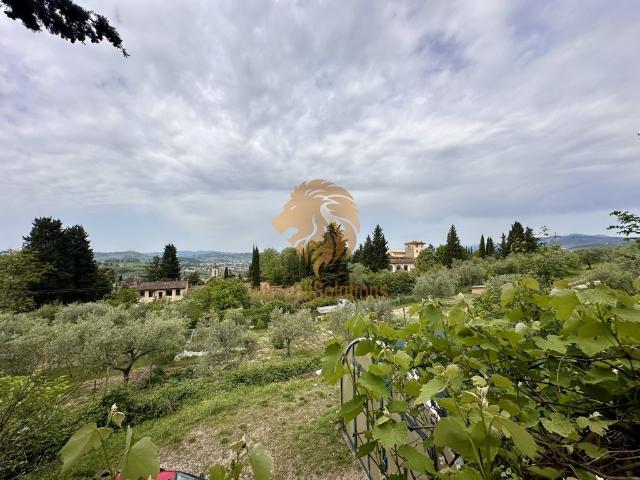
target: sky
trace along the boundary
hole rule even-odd
[[[108,44],[72,44],[45,32],[34,33],[0,13],[0,233],[0,249],[20,247],[34,217],[54,216],[68,225],[84,224],[95,251],[155,251],[172,242],[181,250],[250,251],[251,246],[284,248],[288,241],[270,225],[296,185],[319,177],[350,190],[360,211],[361,240],[380,223],[392,248],[414,239],[441,244],[450,225],[455,224],[463,244],[476,244],[481,234],[499,237],[515,219],[539,231],[544,224],[556,233],[606,234],[610,210],[640,210],[640,3],[636,1],[421,1],[373,2],[369,0],[335,1],[78,0],[78,4],[104,14],[119,31],[130,58]]]

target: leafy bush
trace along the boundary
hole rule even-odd
[[[435,297],[449,297],[455,294],[458,288],[457,278],[449,269],[441,269],[437,270],[432,270],[419,276],[414,287],[413,294],[422,298],[426,298],[430,296]]]
[[[617,263],[602,263],[595,267],[580,280],[580,282],[589,282],[600,281],[615,289],[621,289],[632,295],[636,290],[633,284],[635,276],[631,272],[623,270]]]
[[[179,303],[179,307],[183,314],[189,318],[191,328],[206,314],[212,310],[220,311],[232,308],[248,308],[250,303],[248,290],[242,281],[236,277],[229,279],[219,279],[210,281],[201,288],[190,290],[185,299]]]
[[[270,383],[287,381],[293,378],[313,371],[319,368],[320,362],[320,357],[314,356],[309,358],[293,359],[277,362],[261,366],[245,365],[226,373],[223,377],[222,382],[228,386],[251,385],[265,385]]]
[[[459,287],[471,287],[471,286],[483,283],[487,276],[487,270],[475,261],[470,260],[468,261],[454,261],[451,272],[456,279]]]
[[[315,328],[311,314],[309,310],[300,310],[294,313],[285,313],[279,309],[275,309],[271,314],[271,318],[270,329],[272,342],[274,346],[283,342],[288,357],[291,353],[291,344],[295,341],[307,338],[312,334]]]
[[[387,295],[392,296],[403,295],[410,294],[413,290],[416,280],[415,273],[403,271],[396,272],[384,271],[375,273],[369,276],[369,286],[372,287],[376,286],[383,288]]]
[[[558,279],[571,273],[580,267],[580,259],[576,253],[563,249],[558,246],[544,246],[539,252],[530,254],[516,253],[510,254],[504,259],[494,262],[492,266],[495,274],[519,274],[532,276],[548,286],[552,284],[554,279]]]
[[[366,338],[355,348],[358,356],[368,355],[372,362],[358,362],[361,369],[356,375],[354,398],[340,408],[344,420],[348,423],[361,414],[363,429],[355,435],[359,455],[387,459],[393,471],[411,470],[413,474],[431,477],[477,479],[573,478],[590,479],[640,475],[637,459],[640,417],[637,399],[640,394],[640,360],[637,354],[640,344],[640,294],[632,295],[603,286],[579,291],[559,287],[546,294],[537,280],[524,277],[515,285],[507,283],[501,287],[495,315],[489,315],[462,299],[446,312],[434,301],[418,307],[419,321],[396,327],[358,316],[350,325],[352,336]],[[345,365],[344,344],[337,338],[327,344],[323,360],[323,376],[332,383],[354,372]],[[443,473],[451,456],[449,449],[463,458],[465,464],[451,477]],[[423,445],[414,443],[409,429],[430,432]],[[438,402],[438,415],[430,414],[431,402]],[[640,289],[640,277],[633,286]]]
[[[277,300],[273,301],[270,301],[263,304],[255,304],[251,306],[251,308],[245,310],[244,315],[255,329],[263,329],[268,327],[270,320],[270,316],[272,311],[278,308],[285,312],[293,312],[297,310],[297,306],[290,302]]]

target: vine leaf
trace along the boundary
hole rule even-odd
[[[522,452],[526,456],[533,459],[537,456],[537,445],[532,435],[525,429],[513,421],[506,418],[499,418],[495,420],[502,428],[503,433],[508,434],[511,438],[516,448]]]
[[[341,412],[344,422],[348,422],[354,419],[362,410],[364,403],[365,397],[361,395],[356,395],[353,399],[346,403],[341,406]]]
[[[110,435],[112,430],[104,427],[98,428],[96,423],[87,423],[76,432],[71,437],[60,451],[60,455],[63,462],[62,472],[65,472],[81,457],[86,453],[100,446],[102,441]]]
[[[225,469],[223,465],[218,464],[213,466],[209,469],[209,480],[225,480],[225,476],[226,474]]]
[[[270,454],[266,451],[262,445],[258,443],[252,449],[249,454],[249,460],[254,476],[255,480],[270,480],[272,476],[273,460]]]
[[[432,379],[426,384],[421,387],[420,394],[416,399],[416,403],[422,403],[426,402],[430,400],[438,393],[445,389],[447,385],[447,380],[443,377],[438,376]]]
[[[139,440],[129,447],[132,441],[132,430],[128,426],[126,444],[126,448],[123,457],[121,476],[123,480],[137,480],[141,478],[155,477],[159,474],[160,467],[158,455],[158,447],[151,441],[150,437],[144,437]]]
[[[433,463],[430,458],[423,454],[413,447],[407,445],[403,445],[397,449],[398,453],[405,459],[404,465],[408,468],[416,472],[425,473],[429,473],[436,476],[436,472]]]
[[[568,438],[573,435],[575,435],[575,430],[574,426],[570,420],[564,416],[558,413],[550,413],[547,418],[542,418],[541,421],[546,430],[552,433],[555,433],[563,437]]]
[[[473,450],[470,438],[462,422],[456,418],[450,417],[444,417],[438,422],[434,431],[434,444],[440,447],[449,447],[464,457],[469,458],[473,458]]]
[[[373,394],[376,399],[384,398],[385,399],[389,397],[389,392],[387,387],[384,381],[368,372],[364,372],[359,379],[360,386],[361,385]]]
[[[377,426],[373,430],[372,435],[374,439],[379,441],[383,446],[385,448],[389,450],[398,445],[400,445],[406,442],[409,433],[406,425],[402,422],[397,422],[389,420]]]

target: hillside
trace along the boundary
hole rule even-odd
[[[187,251],[178,251],[178,257],[182,259],[189,259],[194,261],[194,263],[223,263],[231,261],[240,262],[251,262],[251,252],[242,252],[238,253],[234,252],[208,251]],[[162,252],[148,252],[125,251],[121,252],[94,252],[95,257],[98,262],[115,261],[147,261],[154,256],[162,256]]]
[[[553,244],[558,244],[567,249],[577,249],[597,247],[613,247],[624,243],[624,239],[620,237],[601,235],[569,234],[569,235],[545,238],[541,239],[542,243]]]

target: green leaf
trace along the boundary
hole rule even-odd
[[[585,451],[588,456],[594,459],[601,457],[608,453],[608,449],[600,447],[588,442],[580,442],[577,446]]]
[[[121,474],[122,480],[133,480],[146,479],[150,476],[154,478],[159,474],[160,466],[158,455],[158,447],[151,441],[150,437],[143,437],[127,450],[124,455]]]
[[[358,356],[363,356],[373,351],[374,345],[370,340],[364,340],[357,343],[355,349],[355,355]]]
[[[495,420],[501,425],[503,433],[508,432],[516,448],[521,451],[524,455],[532,459],[536,458],[537,452],[537,445],[532,435],[525,429],[516,423],[509,419],[500,417]]]
[[[482,475],[476,470],[470,467],[464,467],[459,470],[452,476],[447,478],[454,480],[482,480]]]
[[[344,422],[348,422],[354,419],[362,410],[365,401],[365,397],[361,395],[357,395],[351,400],[341,405],[341,414],[343,418]]]
[[[551,433],[555,433],[563,437],[567,438],[571,436],[576,433],[573,423],[566,417],[558,413],[550,413],[547,418],[542,418],[541,422],[547,431]]]
[[[447,384],[447,379],[441,376],[433,378],[426,384],[421,387],[420,394],[416,399],[416,403],[422,403],[426,402],[430,400],[438,393],[442,391],[446,388]]]
[[[559,320],[567,320],[579,302],[577,295],[573,290],[563,289],[555,289],[551,291],[550,297],[551,296],[550,304],[554,309]]]
[[[410,380],[405,382],[404,386],[404,390],[405,394],[409,397],[416,397],[420,394],[420,390],[422,386],[417,380]]]
[[[408,406],[407,402],[398,400],[391,400],[386,406],[387,410],[392,413],[403,413],[407,411],[408,407]]]
[[[368,372],[364,372],[358,379],[359,384],[369,391],[377,400],[381,398],[385,399],[389,397],[389,391],[384,381]]]
[[[210,466],[209,473],[209,480],[225,480],[225,476],[226,474],[225,469],[223,465],[218,464],[211,467]]]
[[[521,284],[526,288],[530,290],[538,291],[539,292],[540,291],[540,287],[539,283],[536,279],[528,277],[526,277],[521,279]]]
[[[412,357],[403,350],[400,350],[394,354],[394,363],[406,371],[410,368],[412,361]]]
[[[532,466],[527,469],[536,475],[545,478],[549,480],[555,480],[562,476],[562,472],[558,470],[551,467],[547,467],[541,468],[536,466]]]
[[[436,446],[443,447],[449,447],[464,457],[469,458],[473,458],[473,447],[469,436],[462,422],[454,417],[444,417],[439,420],[434,431],[434,442]]]
[[[379,443],[376,441],[372,441],[367,443],[366,443],[359,446],[356,452],[356,458],[360,458],[366,456],[373,451],[376,446]]]
[[[347,322],[347,327],[350,331],[354,338],[360,337],[365,332],[366,326],[365,322],[361,316],[357,315],[350,318]]]
[[[258,443],[251,450],[248,456],[255,480],[270,480],[272,476],[273,460],[270,454],[266,451],[262,445]]]
[[[507,378],[499,374],[493,374],[490,378],[491,382],[495,385],[500,387],[504,389],[510,393],[515,393],[515,388],[512,382]]]
[[[334,384],[341,378],[344,373],[344,368],[342,365],[342,355],[343,349],[341,344],[337,342],[333,342],[326,346],[322,359],[322,375],[329,384]]]
[[[83,426],[73,434],[60,451],[60,455],[63,462],[62,472],[65,472],[81,457],[86,453],[100,446],[102,441],[111,433],[111,429],[102,428],[98,429],[96,423],[88,423]]]
[[[383,447],[389,450],[396,446],[404,444],[407,440],[409,432],[405,423],[390,420],[373,428],[373,438],[381,443]]]
[[[397,450],[399,455],[405,458],[404,466],[415,472],[424,473],[435,475],[436,473],[432,460],[428,457],[409,445],[402,445]]]
[[[383,377],[387,376],[391,374],[393,370],[393,366],[389,364],[385,363],[374,363],[369,366],[367,370],[374,375],[379,377]]]
[[[516,289],[511,283],[507,283],[502,286],[500,299],[501,301],[501,306],[504,308],[511,304],[515,297]]]
[[[533,340],[536,345],[543,350],[547,351],[551,350],[559,353],[564,354],[567,352],[567,345],[569,342],[556,335],[549,335],[546,339],[539,337],[533,337]]]
[[[617,423],[612,420],[605,420],[601,419],[598,415],[593,415],[589,417],[579,417],[575,420],[577,424],[580,429],[585,429],[587,428],[598,435],[603,436],[607,428],[612,424]]]

